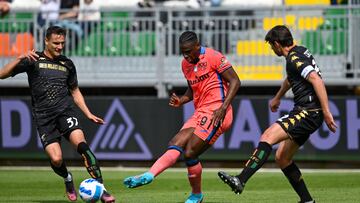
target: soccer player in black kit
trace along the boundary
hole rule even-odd
[[[99,165],[97,160],[86,142],[85,137],[79,122],[75,109],[74,103],[78,106],[88,119],[95,123],[100,124],[104,123],[103,119],[99,118],[91,113],[86,104],[83,96],[79,89],[78,84],[75,66],[71,60],[61,54],[65,44],[66,30],[57,26],[51,26],[46,30],[45,45],[45,50],[42,52],[29,51],[28,53],[21,55],[14,60],[4,66],[0,71],[0,78],[3,79],[25,72],[28,74],[28,82],[30,87],[32,100],[32,112],[35,123],[45,151],[49,157],[51,166],[55,173],[64,178],[67,196],[70,201],[77,201],[77,195],[74,186],[72,174],[68,171],[62,157],[62,153],[60,145],[61,137],[67,139],[82,157],[87,170],[91,177],[102,183],[103,181]],[[115,202],[115,198],[107,192],[105,190],[100,201],[107,203]]]
[[[280,100],[291,87],[294,95],[294,108],[286,115],[279,119],[267,129],[262,135],[259,143],[242,171],[239,175],[233,176],[221,171],[218,174],[221,180],[230,186],[236,194],[240,194],[243,190],[246,183],[249,179],[267,160],[272,150],[272,146],[279,143],[275,158],[276,162],[300,198],[300,203],[308,203],[315,202],[311,196],[306,186],[299,169],[292,159],[294,155],[303,144],[308,140],[309,136],[321,126],[324,120],[328,127],[332,132],[336,131],[337,126],[329,109],[327,93],[323,82],[321,78],[321,73],[313,57],[306,47],[294,45],[292,34],[286,26],[279,25],[272,28],[265,37],[265,41],[269,43],[274,52],[279,56],[284,56],[286,60],[286,69],[287,77],[283,82],[281,87],[275,96],[270,102],[270,108],[272,112],[276,112],[280,104]]]

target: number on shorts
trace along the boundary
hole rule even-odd
[[[77,118],[73,117],[69,117],[68,119],[67,117],[67,123],[69,124],[68,128],[72,128],[73,126],[77,126],[78,125],[78,121]]]
[[[205,115],[204,118],[203,116],[200,122],[200,125],[205,125],[208,119]]]

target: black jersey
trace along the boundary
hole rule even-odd
[[[320,108],[320,104],[315,91],[311,83],[306,80],[310,73],[314,71],[321,77],[321,73],[312,55],[306,47],[300,46],[295,46],[290,50],[288,55],[286,58],[286,66],[287,78],[291,86],[294,96],[295,106],[299,106],[307,108]]]
[[[72,61],[66,57],[62,55],[53,59],[48,58],[43,52],[36,52],[39,56],[38,61],[31,61],[26,58],[20,61],[12,73],[12,76],[24,72],[26,72],[28,76],[28,82],[30,87],[32,100],[33,112],[36,117],[45,117],[58,114],[62,112],[67,108],[73,105],[72,98],[69,90],[77,87],[78,85],[76,71],[75,67]]]

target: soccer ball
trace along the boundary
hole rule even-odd
[[[79,194],[81,198],[84,202],[90,203],[94,203],[98,201],[101,197],[103,193],[104,189],[104,185],[97,181],[97,180],[90,178],[81,182],[79,188]]]

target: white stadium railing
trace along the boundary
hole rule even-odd
[[[77,20],[66,22],[69,30],[66,48],[64,54],[71,58],[77,67],[79,81],[81,86],[94,87],[117,86],[115,87],[152,86],[158,88],[158,97],[166,96],[166,89],[171,86],[185,86],[186,82],[182,76],[180,64],[182,57],[179,51],[178,38],[184,30],[193,30],[198,34],[203,45],[215,48],[225,54],[231,62],[239,75],[244,85],[253,86],[279,85],[285,76],[284,59],[279,58],[272,53],[269,46],[264,42],[264,36],[270,28],[278,24],[286,24],[292,31],[297,44],[304,45],[313,53],[322,72],[326,85],[359,85],[360,69],[360,5],[354,1],[354,5],[336,6],[307,6],[251,7],[235,8],[223,7],[198,10],[183,8],[172,9],[158,7],[150,9],[109,8],[101,9],[101,19],[97,21],[85,22]],[[17,55],[31,49],[42,50],[45,31],[48,25],[57,23],[45,19],[43,27],[39,25],[38,20],[39,15],[38,11],[28,10],[14,10],[7,17],[0,19],[0,66],[4,65]],[[24,74],[5,81],[0,81],[0,86],[27,86],[26,75]],[[81,26],[82,33],[77,31],[70,26]]]

